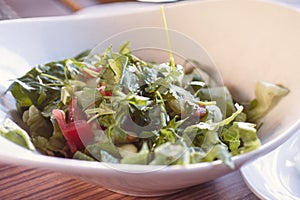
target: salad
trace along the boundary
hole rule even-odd
[[[212,78],[194,63],[194,67],[189,70],[171,60],[165,63],[146,62],[132,54],[129,41],[116,52],[110,47],[100,54],[88,56],[89,52],[83,53],[73,58],[52,62],[34,67],[23,76],[15,80],[7,90],[12,94],[16,101],[16,107],[26,126],[25,130],[6,126],[1,127],[0,134],[5,137],[29,149],[51,156],[112,163],[154,165],[182,165],[219,160],[234,169],[231,157],[251,151],[259,147],[261,143],[257,135],[258,121],[284,96],[288,94],[288,90],[282,86],[261,81],[257,83],[255,90],[256,99],[245,103],[235,102],[226,86],[217,86],[213,84]]]

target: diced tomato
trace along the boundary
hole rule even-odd
[[[199,117],[200,117],[200,118],[205,116],[207,112],[206,108],[204,107],[206,106],[198,106],[195,112],[194,111],[194,116]]]
[[[74,143],[79,150],[81,150],[85,148],[85,145],[89,143],[93,138],[93,134],[89,125],[85,120],[79,120],[77,121],[71,122],[67,124],[67,125],[62,131],[67,140],[68,141],[72,141],[72,143]]]
[[[110,91],[106,90],[106,84],[103,82],[102,82],[100,87],[98,89],[101,95],[104,96],[112,96],[112,91]]]
[[[102,96],[106,96],[106,94],[105,90],[106,86],[104,84],[102,87],[101,85],[98,89],[100,93]]]
[[[83,150],[87,144],[88,144],[93,140],[94,136],[90,126],[89,125],[86,121],[87,120],[78,120],[68,123],[66,123],[65,118],[65,114],[62,110],[56,109],[55,108],[52,112],[54,116],[58,123],[60,129],[61,129],[62,133],[66,140],[72,154],[72,155],[78,150]]]
[[[112,96],[112,91],[105,91],[105,96]]]
[[[101,66],[103,65],[99,65],[98,67],[93,69],[93,71],[97,72],[101,72],[103,67]]]

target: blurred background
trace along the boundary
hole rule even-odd
[[[48,16],[55,16],[66,15],[71,14],[79,9],[85,8],[86,7],[95,5],[102,2],[97,0],[0,0],[0,19],[23,18],[31,17]]]
[[[94,8],[89,10],[95,11],[96,9],[100,10],[99,12],[103,11],[104,7],[106,11],[109,9],[120,9],[120,6],[123,6],[122,9],[126,9],[126,7],[139,6],[147,6],[152,3],[147,2],[143,2],[138,3],[134,0],[0,0],[0,20],[9,19],[20,18],[37,17],[46,16],[44,17],[53,16],[62,16],[72,14],[80,10],[87,10],[87,8]],[[274,1],[280,3],[286,4],[295,8],[300,8],[300,0],[265,0],[268,1]],[[166,1],[184,1],[182,0],[163,0]],[[138,1],[148,1],[146,0],[136,0]],[[161,0],[151,0],[154,1],[163,1]]]

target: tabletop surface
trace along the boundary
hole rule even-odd
[[[134,197],[116,193],[108,190],[104,188],[81,181],[69,176],[44,170],[25,167],[8,165],[4,163],[0,163],[0,199],[57,199],[122,199],[126,200],[135,199],[143,199],[140,197]],[[225,200],[244,199],[253,200],[258,199],[248,188],[244,182],[239,171],[233,171],[232,173],[208,182],[184,190],[180,192],[167,196],[146,198],[150,200],[159,199],[221,199]],[[108,2],[104,0],[100,1],[92,0],[76,0],[76,5],[68,6],[61,0],[49,0],[45,1],[37,0],[0,0],[0,20],[15,18],[39,17],[44,16],[59,16],[72,14],[74,10]]]

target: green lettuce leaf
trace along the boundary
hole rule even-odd
[[[228,151],[228,149],[226,145],[222,144],[217,144],[213,146],[212,146],[206,155],[203,159],[202,161],[209,162],[219,159],[219,160],[223,160],[221,161],[232,169],[234,169],[234,164],[231,159],[232,156],[231,155]]]
[[[56,105],[61,95],[60,90],[65,84],[65,79],[71,80],[76,78],[77,74],[79,73],[78,69],[75,65],[68,67],[65,65],[65,61],[60,61],[56,62],[51,62],[44,65],[39,65],[33,68],[29,71],[23,76],[15,80],[10,86],[7,91],[10,91],[16,100],[16,106],[19,112],[22,113],[26,110],[32,105],[35,105],[39,110],[44,111],[44,108],[50,105]]]
[[[74,155],[73,154],[73,159],[81,160],[92,161],[97,161],[95,159],[79,151],[76,151]]]
[[[34,135],[31,135],[33,143],[37,148],[40,151],[48,155],[52,156],[65,157],[69,157],[69,149],[67,145],[66,141],[58,125],[56,120],[51,118],[52,125],[52,129],[48,128],[49,130],[53,130],[50,136],[45,137],[45,135],[39,132],[34,131]]]
[[[20,127],[10,119],[8,118],[6,118],[3,122],[0,127],[0,135],[9,140],[21,146],[30,150],[35,151],[35,148],[29,136],[25,130]]]
[[[189,152],[185,145],[182,144],[184,143],[177,143],[173,144],[170,142],[166,142],[156,148],[154,154],[154,158],[150,163],[150,165],[176,165],[176,164],[180,165],[184,165],[189,164]]]
[[[243,122],[234,122],[232,126],[228,129],[224,129],[220,135],[220,136],[224,142],[224,143],[228,144],[230,150],[232,155],[236,155],[248,152],[257,148],[260,146],[260,141],[256,133],[255,124]]]
[[[127,156],[122,158],[120,162],[122,164],[141,164],[145,165],[149,163],[148,162],[150,156],[148,146],[146,143],[144,143],[140,151],[136,153],[127,154],[129,155]]]
[[[48,139],[51,137],[52,133],[51,123],[44,118],[39,110],[33,105],[31,105],[28,110],[25,111],[22,118],[23,118],[23,122],[29,127],[29,133],[32,137],[39,136],[40,136],[44,137]]]
[[[223,86],[224,87],[215,87],[205,88],[201,88],[198,93],[198,98],[199,96],[201,100],[212,101],[216,101],[216,104],[221,111],[222,115],[225,117],[229,117],[235,110],[234,102],[230,93],[227,87]]]
[[[247,118],[249,122],[254,122],[265,116],[272,108],[274,108],[281,99],[289,93],[289,90],[283,86],[270,83],[261,81],[256,84],[255,93],[256,98],[252,101],[250,105],[245,112],[247,113],[248,118]]]

